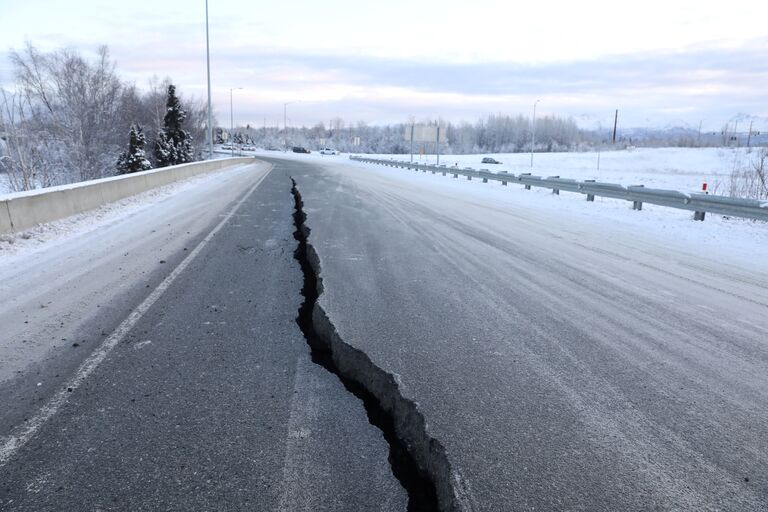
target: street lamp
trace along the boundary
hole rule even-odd
[[[291,104],[300,103],[300,101],[289,101],[291,102],[287,102],[283,103],[284,107],[284,150],[287,150],[287,106]]]
[[[208,0],[206,0],[205,5],[206,33],[206,46],[207,68],[207,86],[208,102],[207,106],[208,116],[208,127],[209,159],[213,159],[213,129],[212,122],[211,87],[210,60],[209,35],[208,12]]]
[[[536,106],[540,100],[538,99],[534,102],[533,107],[532,128],[532,132],[531,155],[531,168],[533,168],[534,149],[535,143],[535,124],[536,110]]]
[[[230,113],[231,121],[230,138],[234,138],[233,131],[234,128],[233,123],[233,90],[243,90],[242,86],[237,88],[230,88]],[[231,151],[231,156],[234,157],[234,147],[233,140],[230,141]]]

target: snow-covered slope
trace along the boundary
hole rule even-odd
[[[535,153],[533,168],[530,153],[467,155],[441,155],[440,164],[462,167],[485,168],[495,172],[505,170],[514,173],[530,172],[535,175],[550,176],[556,175],[579,180],[589,179],[625,185],[643,184],[648,187],[672,189],[684,191],[699,191],[705,181],[712,193],[726,189],[732,171],[746,168],[757,150],[744,148],[637,148],[639,149],[597,152]],[[414,160],[422,162],[436,163],[436,155],[414,156]],[[408,160],[411,155],[375,155],[381,158],[389,159]],[[481,159],[487,156],[502,161],[500,165],[482,164]]]

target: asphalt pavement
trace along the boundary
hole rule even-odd
[[[458,510],[709,510],[768,511],[768,272],[744,270],[695,251],[683,252],[648,238],[610,228],[610,223],[588,226],[557,212],[494,202],[433,186],[436,180],[452,178],[420,173],[406,179],[404,170],[373,171],[332,159],[293,172],[305,204],[310,242],[318,256],[324,290],[319,302],[340,340],[396,381],[399,394],[425,417],[424,436],[444,448],[445,460],[434,459],[437,470],[450,470],[450,496],[441,505]],[[509,188],[510,197],[526,191]]]
[[[109,354],[26,443],[12,453],[0,470],[0,509],[6,511],[82,510],[406,510],[407,495],[392,473],[388,460],[389,448],[380,431],[370,425],[361,402],[346,390],[337,377],[312,362],[307,344],[295,321],[302,298],[303,275],[293,255],[295,248],[291,179],[285,168],[275,167]],[[192,249],[192,245],[168,257],[168,272]]]
[[[408,496],[392,474],[382,433],[370,425],[360,401],[312,358],[296,322],[304,276],[294,258],[292,177],[302,198],[310,252],[320,291],[313,318],[322,338],[338,349],[333,357],[341,371],[363,383],[393,414],[396,427],[438,487],[442,509],[475,511],[768,510],[768,270],[742,269],[709,255],[669,247],[652,237],[622,232],[608,224],[586,225],[555,212],[515,205],[513,190],[504,205],[433,185],[442,176],[370,172],[337,156],[322,160],[292,156],[266,159],[275,167],[113,350],[27,443],[0,468],[0,510],[405,510]],[[181,248],[167,259],[172,268],[185,258]],[[112,301],[111,309],[127,316],[131,307]],[[193,242],[208,239],[202,229]]]

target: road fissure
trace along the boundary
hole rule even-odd
[[[292,193],[295,201],[294,222],[296,229],[294,236],[299,243],[294,254],[302,269],[304,281],[301,293],[304,299],[296,319],[310,347],[313,361],[338,377],[347,390],[363,402],[370,423],[380,429],[390,448],[389,461],[394,475],[409,495],[408,512],[425,511],[449,511],[460,510],[451,482],[451,472],[443,446],[426,433],[425,421],[414,402],[403,397],[393,376],[376,367],[367,355],[343,342],[318,301],[323,292],[323,285],[317,253],[309,241],[310,228],[305,224],[306,218],[303,201],[296,183],[293,179]]]

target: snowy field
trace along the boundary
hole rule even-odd
[[[688,192],[701,190],[702,183],[707,182],[711,193],[722,194],[727,190],[730,176],[733,171],[746,168],[758,150],[743,148],[640,148],[631,150],[604,151],[599,153],[599,168],[598,170],[598,152],[538,153],[534,154],[534,165],[531,169],[530,153],[466,155],[441,155],[440,164],[478,169],[484,168],[496,172],[504,170],[515,174],[530,172],[535,175],[560,177],[580,180],[589,179],[624,185],[644,185],[651,188],[673,189]],[[409,160],[411,155],[363,155],[367,157],[402,160]],[[424,163],[436,163],[436,155],[414,156],[414,161]],[[491,157],[503,163],[499,165],[481,163],[482,157]]]

